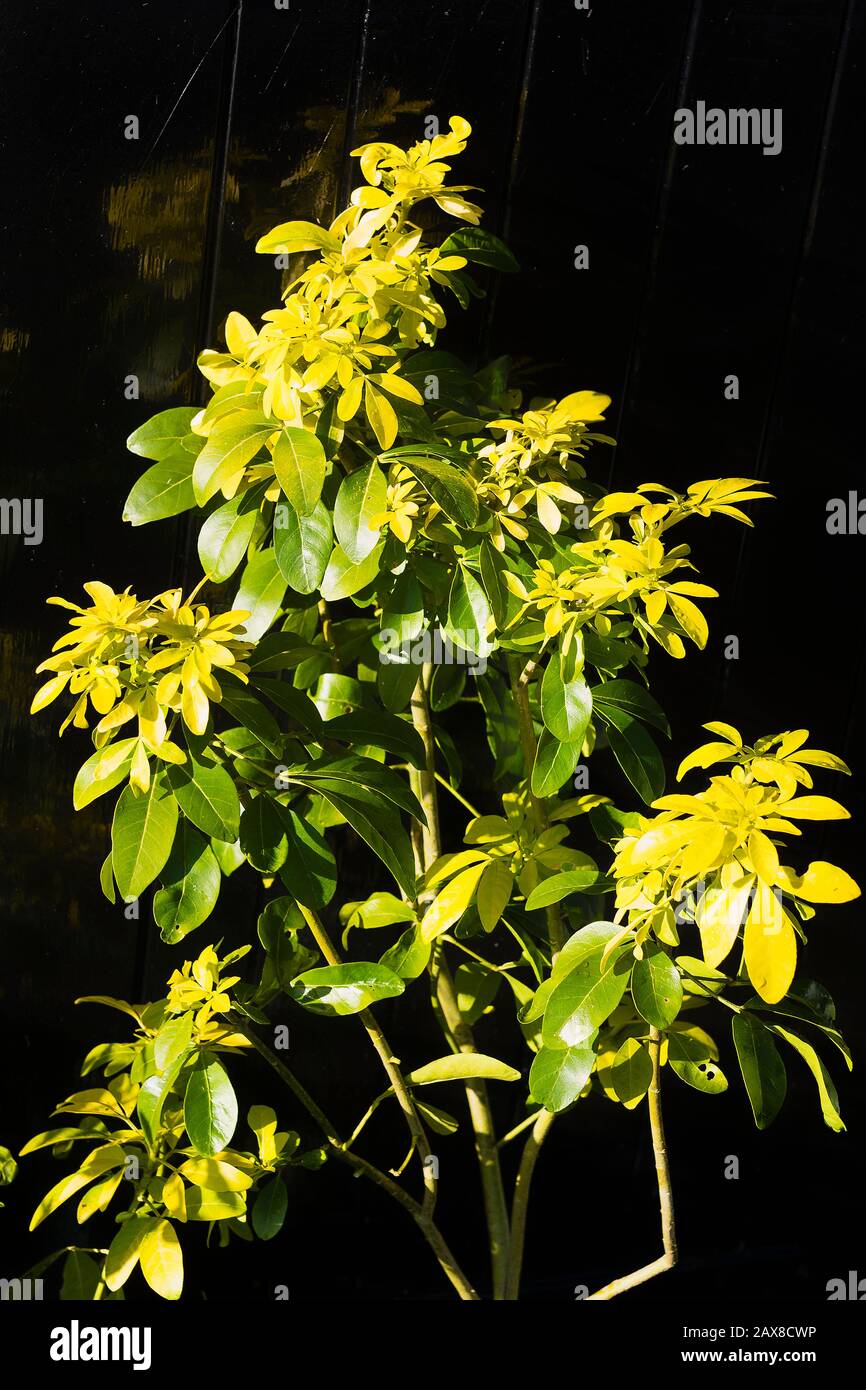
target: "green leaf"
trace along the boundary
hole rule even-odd
[[[469,1025],[473,1026],[486,1010],[496,996],[503,978],[499,972],[490,969],[479,961],[471,960],[458,966],[454,974],[454,989],[459,1010]]]
[[[239,829],[240,805],[237,790],[229,773],[221,765],[199,760],[189,751],[186,764],[170,766],[167,772],[168,782],[185,816],[207,836],[232,843],[238,839]]]
[[[127,448],[132,452],[150,459],[160,460],[176,449],[181,439],[190,433],[191,421],[198,412],[198,407],[176,407],[158,413],[135,430],[127,439]]]
[[[419,636],[425,626],[425,604],[424,595],[420,582],[412,570],[406,568],[397,578],[390,595],[382,601],[381,630],[383,647],[393,650],[404,648]]]
[[[195,461],[193,471],[193,487],[198,505],[203,506],[222,488],[235,482],[275,430],[274,422],[251,412],[245,412],[236,422],[236,417],[230,417],[227,425],[211,434]]]
[[[531,892],[526,902],[526,910],[531,911],[547,907],[577,893],[608,891],[612,886],[612,881],[601,876],[597,867],[590,863],[585,866],[564,871],[542,881]]]
[[[128,785],[121,794],[115,808],[112,824],[112,868],[121,895],[127,902],[136,899],[153,882],[164,866],[171,850],[178,818],[178,803],[159,777],[155,778],[147,793],[136,796]]]
[[[474,1079],[516,1081],[520,1079],[520,1071],[488,1055],[469,1052],[456,1053],[451,1054],[414,1069],[405,1075],[406,1082],[413,1087],[449,1081],[462,1081]]]
[[[358,1013],[379,1000],[403,994],[405,982],[391,970],[380,964],[365,962],[353,962],[346,964],[322,967],[304,972],[293,982],[291,990],[292,997],[310,1011],[332,1017]]]
[[[596,1056],[591,1045],[584,1044],[580,1046],[560,1048],[542,1046],[534,1057],[529,1076],[530,1095],[551,1113],[558,1113],[568,1108],[578,1097],[586,1084],[596,1062]]]
[[[264,388],[261,383],[252,383],[247,379],[232,381],[218,389],[211,398],[203,414],[203,424],[211,427],[218,421],[233,413],[240,412],[252,412],[261,416],[261,404]]]
[[[453,575],[448,601],[447,618],[444,629],[451,642],[457,647],[484,656],[489,655],[492,649],[489,634],[493,626],[492,611],[485,591],[473,574],[458,562]]]
[[[329,903],[336,889],[337,879],[336,861],[325,837],[309,822],[300,818],[293,810],[279,806],[279,814],[286,836],[286,854],[280,870],[281,879],[296,901],[317,912]]]
[[[841,1117],[837,1092],[829,1072],[814,1048],[802,1038],[779,1025],[769,1025],[771,1031],[788,1042],[807,1064],[817,1084],[822,1114],[825,1122],[834,1132],[843,1132],[846,1128]]]
[[[191,1044],[194,1014],[192,1010],[183,1014],[169,1017],[161,1026],[154,1040],[154,1059],[159,1072],[163,1073],[186,1053]]]
[[[545,726],[555,738],[564,743],[573,744],[579,748],[583,743],[592,713],[592,694],[582,674],[569,681],[563,679],[560,655],[555,652],[548,663],[541,684],[541,711]]]
[[[417,925],[412,925],[403,932],[395,944],[383,953],[379,963],[389,969],[402,978],[409,980],[418,978],[428,966],[432,949],[432,943],[424,939]]]
[[[440,247],[440,255],[460,255],[473,262],[501,272],[512,273],[519,271],[519,264],[507,245],[494,235],[481,227],[468,226],[458,228],[443,241]]]
[[[609,705],[601,714],[608,722],[608,736],[611,748],[623,771],[642,799],[649,804],[663,794],[665,782],[664,766],[656,745],[641,724],[618,708]]]
[[[370,526],[371,518],[387,509],[387,484],[385,476],[374,460],[367,465],[346,476],[341,483],[334,508],[334,528],[339,543],[352,565],[360,564],[376,547],[382,539],[379,529]]]
[[[214,1156],[227,1146],[235,1131],[238,1114],[237,1100],[229,1078],[221,1063],[214,1057],[201,1056],[190,1073],[184,1097],[184,1122],[191,1144],[203,1156]]]
[[[646,943],[642,959],[635,960],[632,972],[631,991],[635,1006],[642,1017],[654,1027],[664,1030],[674,1021],[682,1005],[683,989],[680,974],[670,956],[660,947]]]
[[[75,778],[73,789],[73,803],[75,810],[80,810],[127,778],[134,750],[138,740],[134,737],[116,741],[93,753],[80,768]]]
[[[542,799],[553,795],[573,773],[580,756],[580,746],[576,743],[561,743],[545,727],[539,738],[531,778],[531,789],[534,795]]]
[[[406,661],[382,661],[377,669],[376,682],[377,691],[385,708],[392,713],[398,713],[408,706],[417,682],[420,668],[407,659]]]
[[[306,693],[295,689],[283,681],[258,676],[255,681],[256,688],[266,695],[269,700],[289,716],[299,726],[317,737],[322,734],[322,719],[316,706]]]
[[[273,756],[280,757],[283,749],[283,736],[273,716],[249,687],[226,672],[221,672],[220,679],[222,694],[220,703],[230,716],[251,733]]]
[[[222,583],[231,577],[243,559],[252,537],[258,515],[257,492],[253,489],[238,495],[214,510],[204,523],[198,537],[198,554],[203,569],[213,582]]]
[[[327,567],[332,548],[331,515],[321,501],[307,516],[300,515],[289,505],[278,505],[275,511],[273,534],[274,549],[278,566],[289,587],[295,592],[304,595],[311,594],[319,588]]]
[[[327,732],[328,738],[356,746],[373,745],[406,761],[422,771],[426,768],[426,756],[423,741],[410,723],[386,712],[356,708],[351,712],[337,717],[328,721]]]
[[[171,852],[161,875],[163,887],[154,895],[153,914],[164,941],[175,944],[209,917],[218,900],[221,878],[219,865],[208,841],[184,816],[178,822]]]
[[[478,520],[479,508],[475,491],[462,472],[443,457],[438,457],[425,446],[404,446],[381,455],[382,460],[396,459],[405,465],[450,520],[464,527],[473,527]]]
[[[624,679],[618,679],[605,682],[593,688],[591,694],[601,713],[609,713],[612,708],[632,718],[644,720],[666,734],[670,733],[668,721],[664,712],[643,685]]]
[[[312,513],[320,500],[326,472],[326,460],[324,450],[321,443],[314,433],[305,429],[286,426],[278,437],[273,453],[273,466],[278,481],[283,492],[298,515],[307,516]]]
[[[278,807],[266,793],[260,793],[251,799],[241,816],[239,837],[241,848],[250,863],[260,874],[272,875],[278,871],[285,862],[288,849],[286,828]]]
[[[514,884],[514,876],[509,862],[501,859],[493,859],[486,865],[478,884],[476,904],[481,924],[486,932],[491,932],[499,921],[511,897]]]
[[[84,1251],[74,1249],[69,1251],[64,1262],[60,1297],[61,1301],[92,1301],[95,1292],[100,1280],[100,1267],[93,1258]]]
[[[415,1106],[419,1114],[433,1132],[443,1136],[453,1135],[459,1127],[459,1122],[447,1112],[437,1107],[432,1106],[416,1097]]]
[[[257,642],[272,624],[281,608],[286,588],[286,581],[280,570],[273,547],[260,551],[249,561],[244,570],[236,597],[232,605],[233,609],[250,611],[251,616],[245,621],[244,634],[247,640]]]
[[[178,449],[144,472],[134,484],[124,504],[123,520],[138,526],[177,515],[196,506],[192,480],[194,456],[184,449]]]
[[[545,1046],[557,1048],[578,1047],[607,1019],[619,1003],[628,983],[630,960],[614,953],[608,959],[605,970],[601,970],[602,950],[596,950],[580,962],[553,990],[544,1013],[542,1036]]]
[[[385,544],[380,541],[376,548],[369,553],[361,563],[354,564],[339,544],[334,547],[321,583],[321,597],[329,602],[349,597],[367,587],[378,575],[381,554]]]
[[[785,1065],[769,1031],[758,1020],[747,1012],[733,1016],[732,1025],[733,1039],[741,1071],[757,1129],[766,1129],[776,1117],[784,1102],[787,1089],[787,1079]]]
[[[292,771],[289,778],[319,793],[334,807],[378,856],[393,875],[401,890],[410,898],[415,898],[415,871],[411,843],[396,814],[383,805],[382,799],[361,783],[355,784],[322,776],[311,777],[309,770],[305,773]]]
[[[286,1187],[281,1177],[277,1176],[262,1186],[258,1193],[251,1212],[251,1221],[254,1232],[259,1239],[269,1240],[276,1236],[282,1228],[288,1208],[288,1195]]]
[[[728,1084],[727,1078],[713,1059],[708,1057],[706,1045],[698,1040],[678,1032],[671,1032],[668,1036],[668,1060],[672,1070],[684,1082],[693,1088],[708,1094],[720,1094],[727,1090]]]
[[[653,1062],[648,1050],[637,1038],[629,1038],[621,1046],[613,1059],[610,1069],[610,1082],[617,1096],[622,1103],[627,1104],[639,1100],[647,1091],[653,1078]]]

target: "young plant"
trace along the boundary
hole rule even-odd
[[[164,941],[180,945],[216,913],[222,879],[245,865],[267,895],[257,926],[264,966],[241,974],[254,941],[224,956],[210,943],[172,974],[165,998],[141,1005],[96,998],[130,1016],[131,1041],[95,1046],[81,1070],[105,1079],[60,1104],[63,1122],[24,1147],[87,1155],[39,1204],[34,1227],[74,1194],[80,1223],[111,1209],[106,1247],[73,1252],[66,1282],[96,1297],[117,1296],[136,1269],[161,1297],[178,1298],[190,1225],[217,1227],[220,1242],[277,1236],[288,1208],[287,1167],[345,1165],[389,1194],[412,1217],[460,1298],[517,1299],[533,1169],[556,1115],[602,1098],[649,1113],[659,1183],[663,1255],[593,1295],[604,1299],[673,1265],[677,1248],[660,1095],[663,1074],[712,1096],[727,1086],[705,1018],[726,1015],[757,1126],[769,1125],[785,1098],[785,1050],[797,1052],[815,1076],[826,1123],[841,1130],[836,1093],[813,1043],[826,1040],[850,1062],[826,990],[796,972],[797,943],[817,905],[851,900],[859,891],[844,871],[821,861],[793,868],[779,854],[801,822],[846,816],[838,802],[811,793],[811,768],[848,772],[837,757],[807,747],[804,729],[745,742],[729,724],[707,724],[714,740],[684,759],[678,774],[718,769],[697,791],[664,795],[665,769],[654,738],[668,723],[646,685],[653,648],[677,660],[708,639],[701,601],[717,595],[694,578],[686,524],[715,514],[751,525],[741,505],[768,496],[753,479],[698,481],[682,494],[656,483],[610,494],[587,472],[588,456],[614,442],[600,430],[610,399],[591,390],[524,402],[502,357],[474,371],[437,345],[449,297],[465,308],[479,291],[469,267],[515,272],[508,248],[477,225],[482,212],[447,177],[471,130],[455,116],[447,133],[404,150],[379,141],[356,151],[364,181],[330,227],[289,221],[261,239],[257,251],[292,257],[293,280],[259,327],[230,313],[223,351],[204,351],[198,365],[214,390],[207,407],[166,409],[132,433],[128,448],[152,462],[131,490],[123,515],[135,527],[198,508],[201,578],[189,595],[174,586],[150,599],[89,581],[84,605],[51,599],[72,613],[32,709],[72,696],[62,728],[92,729],[93,750],[74,780],[77,809],[119,788],[101,881],[105,896],[131,901],[153,888],[153,914]],[[352,1015],[370,1045],[370,1090],[350,1122],[336,1126],[288,1067],[268,1010],[285,1004],[332,1018]],[[473,1128],[492,1267],[464,1273],[437,1224],[438,1147],[465,1121]],[[461,789],[461,751],[439,716],[460,701],[477,707],[486,724],[494,799],[477,811]],[[443,1040],[437,1056],[398,1061],[376,1005],[410,990],[427,997]],[[312,1150],[261,1104],[240,1123],[231,1076],[238,1053],[255,1051],[286,1086],[285,1118],[315,1131]],[[365,1123],[378,1106],[396,1107],[406,1124],[409,1156],[389,1172],[362,1155]],[[612,757],[647,810],[620,809],[586,788],[586,759]],[[345,902],[333,850],[340,836],[368,847],[369,897]],[[516,1067],[480,1047],[491,1011],[502,1019]],[[524,1117],[504,1135],[496,1093],[518,1088]],[[440,1108],[435,1086],[464,1088],[465,1120]],[[502,1146],[523,1146],[512,1194],[502,1178]],[[334,1023],[334,1047],[356,1048],[354,1024]],[[459,224],[439,241],[422,229],[442,215]]]

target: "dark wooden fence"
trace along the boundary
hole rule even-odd
[[[488,286],[489,296],[448,339],[466,354],[513,352],[551,394],[590,386],[614,397],[612,480],[618,486],[739,474],[768,480],[779,500],[754,506],[754,533],[720,520],[694,537],[702,570],[721,590],[707,652],[682,664],[655,660],[660,696],[673,719],[673,758],[697,741],[703,720],[724,717],[751,735],[803,725],[855,765],[853,826],[833,827],[833,854],[856,869],[862,845],[866,756],[862,712],[864,535],[827,533],[827,501],[866,491],[862,468],[863,249],[858,84],[862,84],[864,7],[851,0],[592,0],[591,13],[566,0],[246,0],[229,10],[212,0],[64,7],[41,0],[6,0],[3,22],[2,386],[7,427],[2,494],[45,499],[42,544],[5,539],[2,566],[2,739],[4,1104],[0,1141],[15,1146],[43,1124],[51,1099],[72,1089],[76,1055],[107,1026],[70,1002],[89,990],[140,996],[158,989],[169,959],[147,919],[132,923],[100,897],[95,875],[108,841],[102,804],[73,817],[69,789],[85,745],[73,731],[58,745],[52,716],[28,719],[34,669],[56,634],[47,594],[76,595],[89,577],[147,592],[183,580],[189,557],[185,524],[129,532],[119,515],[136,468],[122,441],[154,409],[196,399],[195,357],[234,307],[253,317],[277,299],[274,263],[252,253],[257,235],[288,216],[327,220],[353,183],[349,150],[375,136],[411,143],[429,116],[465,115],[475,129],[459,178],[482,187],[488,225],[510,240],[524,274]],[[687,1095],[674,1101],[674,1151],[685,1175],[683,1234],[704,1286],[814,1294],[853,1260],[847,1234],[863,1211],[858,1144],[822,1131],[804,1068],[790,1109],[768,1136],[754,1136],[741,1093],[717,1102]],[[545,1183],[529,1274],[537,1297],[562,1298],[592,1273],[609,1277],[607,1240],[632,1239],[639,1259],[655,1241],[644,1150],[631,1120],[575,1120],[549,1170],[568,1195]],[[354,1260],[307,1262],[305,1239],[347,1221],[356,1243],[387,1219],[346,1186],[328,1196],[308,1178],[288,1277],[317,1295],[426,1288],[427,1267],[395,1270],[377,1253],[362,1284]],[[810,951],[816,974],[837,987],[841,1015],[862,1044],[862,926],[857,905],[821,915]],[[675,144],[674,112],[697,105],[782,111],[782,148]],[[306,1069],[340,1091],[326,1030],[313,1029]],[[587,1185],[605,1175],[619,1195],[604,1226],[586,1212]],[[219,921],[229,934],[248,935],[256,905],[240,894]],[[1,1219],[17,1241],[26,1204],[45,1181],[44,1165]],[[723,1156],[741,1155],[742,1181],[722,1181]],[[268,1277],[240,1262],[253,1291]],[[724,657],[729,636],[738,638],[738,659]],[[473,1193],[451,1198],[458,1217]]]

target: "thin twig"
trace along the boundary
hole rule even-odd
[[[486,1082],[474,1079],[464,1084],[481,1180],[490,1249],[494,1299],[501,1300],[504,1295],[510,1234],[508,1214],[491,1107]],[[435,763],[435,750],[428,695],[431,667],[425,664],[413,693],[411,707],[413,724],[425,747],[426,769],[415,773],[413,783],[427,820],[423,835],[423,854],[425,871],[440,857],[441,849]],[[460,1011],[454,986],[441,943],[437,943],[431,957],[430,974],[437,1019],[454,1052],[477,1052],[470,1025]]]
[[[437,1191],[436,1164],[429,1161],[432,1156],[426,1133],[397,1061],[377,1020],[370,1009],[366,1008],[359,1011],[357,1016],[365,1029],[379,1057],[404,1116],[414,1144],[421,1160],[425,1192],[423,1205],[426,1213],[432,1215]],[[342,959],[330,939],[324,926],[312,910],[298,903],[300,910],[324,956],[331,965],[342,965]]]
[[[670,1170],[662,1114],[660,1080],[660,1054],[663,1035],[653,1026],[649,1035],[649,1049],[653,1065],[653,1072],[648,1094],[648,1105],[658,1190],[664,1254],[661,1257],[631,1273],[613,1281],[590,1296],[591,1300],[606,1301],[670,1269],[677,1263],[678,1255]]]
[[[331,1155],[352,1169],[357,1175],[364,1176],[387,1193],[408,1212],[419,1227],[445,1273],[463,1300],[478,1301],[478,1294],[461,1269],[432,1218],[432,1214],[410,1196],[400,1184],[367,1160],[347,1149],[341,1141],[335,1127],[291,1071],[242,1019],[235,1015],[230,1015],[233,1028],[248,1039],[252,1046],[289,1088],[318,1125],[327,1141]]]
[[[511,1217],[511,1240],[505,1298],[509,1301],[518,1301],[523,1260],[528,1206],[533,1174],[540,1151],[556,1116],[547,1111],[542,1111],[537,1116],[531,1133],[524,1148],[515,1184]]]

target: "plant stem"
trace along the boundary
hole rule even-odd
[[[385,1191],[408,1212],[419,1227],[443,1270],[463,1300],[478,1301],[478,1295],[456,1261],[430,1213],[388,1175],[363,1158],[344,1147],[333,1124],[290,1070],[244,1021],[235,1015],[231,1015],[232,1026],[242,1034],[288,1087],[315,1121],[328,1141],[331,1154],[358,1174],[367,1178]]]
[[[432,1214],[436,1199],[437,1183],[434,1170],[436,1165],[428,1161],[432,1157],[427,1136],[395,1056],[371,1009],[359,1010],[358,1017],[366,1031],[379,1057],[407,1123],[413,1143],[421,1158],[425,1190],[423,1202],[425,1213]],[[330,939],[325,928],[314,912],[298,903],[300,910],[324,956],[332,966],[342,964],[342,959]]]
[[[482,1186],[490,1250],[494,1300],[501,1300],[504,1296],[510,1235],[508,1214],[491,1106],[484,1080],[471,1080],[464,1083]],[[417,795],[428,820],[423,838],[424,870],[441,855],[441,846],[435,766],[435,751],[428,696],[431,667],[425,664],[412,696],[411,709],[413,724],[425,745],[426,769],[416,775]],[[433,953],[430,969],[431,980],[440,1020],[447,1039],[455,1051],[473,1053],[477,1051],[471,1028],[460,1011],[450,972],[441,945]]]
[[[540,836],[548,826],[547,815],[543,804],[531,790],[531,778],[537,749],[528,694],[528,675],[535,666],[532,662],[521,674],[518,658],[509,655],[508,662],[512,694],[516,712],[530,807],[536,835]],[[551,904],[545,909],[550,946],[554,957],[564,944],[566,937],[559,904]]]
[[[475,818],[479,817],[481,813],[458,791],[442,776],[436,771],[435,776],[436,782],[446,790]]]
[[[511,1240],[505,1298],[510,1301],[518,1300],[523,1259],[529,1199],[534,1168],[542,1146],[553,1123],[555,1115],[543,1110],[537,1116],[530,1135],[524,1147],[514,1189],[511,1218]]]
[[[651,1027],[648,1044],[653,1065],[653,1072],[648,1094],[648,1105],[658,1190],[664,1254],[658,1259],[630,1274],[615,1280],[590,1296],[592,1300],[606,1301],[670,1269],[676,1264],[678,1257],[670,1170],[662,1114],[660,1080],[660,1053],[663,1038],[658,1029]]]

